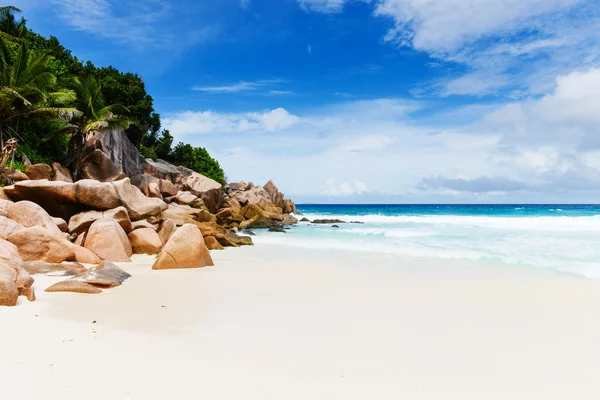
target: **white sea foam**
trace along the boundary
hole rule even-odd
[[[344,221],[354,221],[372,224],[407,224],[430,225],[446,225],[472,227],[478,227],[498,229],[541,230],[551,229],[561,231],[580,231],[584,230],[600,232],[600,215],[592,216],[554,216],[548,217],[544,216],[522,217],[470,216],[446,215],[413,215],[389,216],[376,214],[359,216],[347,215],[323,215],[313,214],[304,216],[311,220],[318,219],[340,219]]]
[[[287,235],[260,233],[255,240],[311,249],[328,249],[369,252],[424,258],[479,260],[490,262],[545,268],[577,274],[600,280],[600,216],[509,217],[495,216],[467,216],[445,215],[401,216],[369,215],[360,216],[342,215],[307,215],[308,219],[323,218],[337,218],[347,221],[362,221],[365,225],[341,224],[339,230],[327,225],[310,226],[304,225],[293,228]]]

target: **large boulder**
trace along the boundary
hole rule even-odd
[[[159,160],[154,161],[150,159],[146,159],[145,169],[145,173],[146,173],[160,179],[168,180],[177,186],[181,186],[183,177],[182,172],[175,166],[163,160],[157,159]]]
[[[70,170],[62,166],[59,163],[56,162],[52,163],[52,170],[54,175],[52,179],[54,181],[60,181],[64,182],[73,183],[73,178],[71,173]]]
[[[2,216],[7,217],[9,208],[14,204],[12,201],[6,199],[0,198],[0,216]]]
[[[274,203],[266,199],[262,198],[258,203],[254,203],[257,205],[265,211],[271,214],[272,215],[281,215],[282,213],[282,208],[275,206]]]
[[[278,189],[272,180],[270,180],[264,185],[264,189],[269,195],[273,204],[277,207],[283,207],[284,195]]]
[[[68,231],[68,227],[67,223],[64,219],[56,217],[52,217],[53,221],[55,222],[57,226],[61,231],[61,232],[65,233]]]
[[[176,195],[171,198],[171,202],[182,205],[188,205],[195,208],[204,209],[208,210],[203,200],[200,198],[187,191],[179,191]]]
[[[163,179],[160,179],[160,181],[159,185],[160,191],[163,196],[173,196],[177,195],[178,191],[178,189],[171,181]]]
[[[90,226],[85,239],[85,248],[92,251],[104,260],[119,262],[131,262],[130,258],[133,253],[131,244],[125,232],[116,220],[109,218],[102,218],[97,220]]]
[[[34,164],[32,165],[27,165],[24,172],[28,177],[29,179],[34,180],[50,179],[52,171],[52,169],[49,165],[43,164]]]
[[[217,240],[214,236],[208,236],[204,238],[206,247],[210,250],[224,250],[224,248]]]
[[[81,180],[75,183],[46,181],[30,181],[18,182],[13,185],[4,188],[5,192],[14,200],[29,200],[38,204],[54,216],[68,220],[71,216],[83,211],[92,209],[101,211],[113,209],[122,206],[126,208],[131,219],[136,220],[145,219],[151,216],[157,215],[167,208],[166,203],[159,199],[148,198],[126,178],[122,180],[113,182],[100,182],[93,180]]]
[[[183,179],[184,186],[188,191],[202,199],[209,211],[214,214],[220,208],[223,201],[223,189],[221,184],[207,177],[192,171],[192,173]]]
[[[44,261],[52,263],[59,263],[65,261],[74,261],[76,257],[74,249],[74,245],[63,237],[62,233],[55,233],[43,228],[39,226],[29,228],[12,233],[8,238],[8,241],[14,244],[17,248],[22,259],[26,261]]]
[[[117,221],[126,233],[132,232],[132,223],[130,219],[126,207],[118,207],[114,209],[101,212],[102,211],[88,211],[77,214],[70,218],[68,226],[68,232],[73,233],[80,234],[87,231],[92,224],[97,220],[103,218],[111,218]]]
[[[35,203],[30,201],[20,201],[11,205],[8,211],[7,217],[27,228],[37,226],[45,228],[51,233],[62,234],[61,230],[57,225],[55,221],[42,207]]]
[[[263,199],[270,202],[271,198],[267,191],[260,187],[253,187],[245,191],[241,191],[233,193],[230,193],[230,197],[235,200],[239,202],[242,207],[248,204],[257,204]]]
[[[131,178],[131,183],[138,188],[148,197],[155,197],[162,198],[162,196],[173,196],[177,195],[178,191],[177,187],[170,181],[158,178],[146,173],[144,174],[135,176]]]
[[[95,134],[88,140],[84,154],[86,154],[97,149],[103,151],[108,158],[128,177],[132,177],[143,173],[146,167],[146,163],[144,157],[140,155],[137,149],[129,140],[125,132],[122,128],[111,130],[106,130]]]
[[[8,241],[0,239],[0,306],[12,306],[16,305],[18,296],[22,294],[27,296],[30,301],[34,301],[35,297],[33,290],[31,288],[34,280],[28,272],[23,269],[23,262],[16,247]]]
[[[11,200],[6,194],[3,187],[0,187],[0,200]]]
[[[177,229],[177,225],[176,222],[170,219],[163,220],[157,232],[160,238],[163,245],[167,243],[170,238]]]
[[[128,236],[131,243],[134,254],[158,254],[162,248],[163,244],[157,232],[153,229],[146,228],[143,228],[132,231]]]
[[[74,251],[75,255],[75,261],[80,263],[89,264],[97,264],[102,261],[99,256],[92,251],[84,247],[77,245],[73,245],[72,247]]]
[[[283,213],[288,214],[297,214],[297,209],[295,204],[292,200],[288,199],[285,199],[283,202],[282,209]]]
[[[151,196],[152,192],[150,188],[150,184],[154,184],[158,185],[160,183],[160,179],[153,176],[149,174],[143,173],[145,174],[138,175],[131,178],[131,184],[137,187],[143,193],[148,197],[154,197],[156,196]]]
[[[15,283],[17,277],[17,273],[14,269],[0,259],[0,306],[7,306],[11,307],[16,305],[18,300],[19,294],[19,290]]]
[[[110,182],[120,180],[126,177],[124,173],[102,150],[96,149],[88,154],[80,161],[78,170],[76,176],[78,180],[87,179],[91,179],[102,182]]]
[[[132,229],[130,230],[135,230],[145,228],[154,229],[152,230],[157,231],[158,227],[156,225],[152,225],[151,223],[146,220],[139,220],[141,221],[137,221],[131,224],[132,225]],[[128,234],[127,230],[126,231]]]
[[[152,268],[156,270],[166,269],[187,268],[197,268],[214,265],[213,261],[205,244],[201,231],[197,226],[190,224],[186,224],[176,231],[165,245],[159,254]]]
[[[0,238],[6,240],[11,234],[27,229],[15,221],[14,221],[5,217],[0,215]]]
[[[23,172],[19,170],[10,171],[8,167],[5,167],[2,172],[8,179],[11,182],[17,182],[29,180],[29,177]]]

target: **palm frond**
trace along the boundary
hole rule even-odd
[[[19,116],[34,115],[48,115],[57,117],[63,119],[67,120],[71,120],[76,117],[80,115],[80,111],[74,108],[70,107],[41,107],[30,110],[16,113],[6,119],[12,119]]]
[[[21,100],[24,104],[26,106],[30,106],[33,104],[23,96],[16,90],[12,88],[6,86],[2,86],[1,88],[0,86],[0,92],[7,95],[11,96],[13,99],[17,99]]]
[[[65,104],[70,103],[76,101],[77,97],[73,90],[63,89],[55,92],[47,93],[46,95],[51,104]]]

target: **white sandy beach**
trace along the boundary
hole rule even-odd
[[[60,278],[38,277],[35,286],[39,300],[31,304],[21,300],[18,307],[0,309],[0,377],[3,389],[2,398],[43,399],[407,399],[598,399],[600,386],[597,374],[600,367],[600,282],[545,271],[481,266],[475,263],[427,261],[345,252],[308,251],[280,246],[262,245],[213,253],[216,266],[199,270],[151,271],[151,257],[137,256],[134,264],[121,264],[134,276],[121,287],[96,295],[44,293],[43,288]]]

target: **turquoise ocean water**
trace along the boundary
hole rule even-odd
[[[309,249],[331,249],[390,254],[401,256],[462,260],[480,260],[496,264],[552,269],[579,275],[594,279],[600,279],[600,205],[301,205],[297,208],[310,220],[318,218],[337,218],[347,221],[360,221],[364,224],[339,224],[340,228],[334,228],[329,225],[317,226],[301,223],[283,234],[263,231],[257,233],[256,242],[276,243]]]

